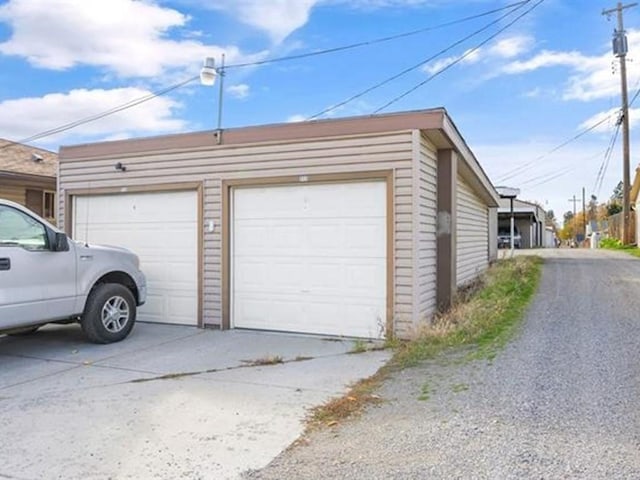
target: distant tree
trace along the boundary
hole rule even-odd
[[[616,202],[610,202],[606,207],[607,212],[607,216],[611,216],[621,212],[623,209],[621,204]]]
[[[545,220],[546,225],[549,226],[553,227],[554,229],[558,227],[557,226],[555,215],[554,212],[551,208],[550,210],[546,211]]]
[[[574,216],[573,212],[571,211],[567,211],[563,216],[563,225],[566,227],[572,220]]]
[[[623,183],[621,180],[614,189],[613,192],[612,196],[610,198],[611,201],[615,203],[621,203],[623,198]]]

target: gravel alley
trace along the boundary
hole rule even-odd
[[[467,360],[465,351],[452,352],[418,366],[393,375],[379,392],[386,401],[343,425],[311,434],[302,445],[284,452],[266,468],[247,476],[253,479],[531,479],[640,479],[640,260],[621,252],[561,249],[538,252],[546,257],[540,288],[515,338],[492,360]]]

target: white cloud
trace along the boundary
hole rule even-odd
[[[489,54],[492,55],[503,58],[513,58],[531,49],[533,39],[528,36],[518,35],[502,39],[493,44],[488,50]]]
[[[445,68],[455,62],[459,64],[474,64],[481,60],[482,49],[473,50],[469,49],[462,54],[466,55],[463,59],[457,62],[461,55],[446,57],[425,65],[422,69],[425,72],[432,75]]]
[[[233,15],[241,22],[264,32],[276,43],[280,42],[293,32],[306,24],[309,18],[312,8],[322,0],[219,0],[208,5],[211,8],[224,11]]]
[[[233,97],[239,99],[244,99],[248,97],[250,93],[250,89],[249,85],[245,84],[239,84],[235,85],[227,87],[227,92]]]
[[[584,129],[588,128],[602,121],[602,123],[592,130],[595,132],[604,133],[610,133],[618,120],[620,112],[620,108],[616,107],[609,110],[598,113],[590,117],[580,124],[579,128]],[[632,128],[638,125],[640,121],[640,108],[631,108],[628,110],[629,114],[629,119],[630,127]]]
[[[524,93],[523,95],[528,98],[537,98],[543,95],[543,91],[540,87],[536,87]]]
[[[24,57],[35,67],[58,70],[68,69],[78,65],[87,65],[104,68],[122,77],[156,77],[171,69],[197,68],[205,56],[220,56],[224,51],[229,61],[239,61],[242,55],[237,47],[206,45],[194,39],[197,32],[184,32],[184,38],[172,39],[170,35],[187,26],[189,18],[176,10],[159,6],[153,2],[128,0],[46,0],[46,9],[43,1],[25,0],[10,0],[0,7],[0,21],[10,25],[11,36],[0,45],[0,54]]]
[[[468,49],[461,55],[455,55],[440,59],[423,67],[423,71],[431,75],[439,71],[463,56],[465,57],[457,63],[469,65],[484,62],[496,61],[496,59],[513,58],[529,50],[534,40],[528,36],[518,35],[499,40],[486,48]]]
[[[0,130],[6,138],[19,139],[26,138],[38,132],[46,131],[105,111],[150,94],[148,90],[130,87],[110,90],[96,89],[92,90],[82,89],[73,90],[67,93],[55,93],[39,97],[25,98],[0,102]],[[75,128],[40,141],[54,145],[73,137],[75,141],[79,138],[101,139],[108,138],[123,138],[136,134],[152,134],[181,131],[188,127],[184,121],[173,118],[173,114],[182,105],[167,97],[157,97],[152,100],[96,121],[81,125]]]
[[[531,72],[545,68],[562,67],[569,69],[570,74],[563,88],[561,96],[563,100],[569,100],[590,101],[619,95],[619,74],[618,61],[613,56],[610,50],[610,46],[606,44],[603,48],[604,54],[591,56],[575,51],[553,51],[545,50],[524,61],[514,61],[504,67],[503,72],[509,74],[519,74]],[[629,51],[640,51],[640,30],[628,30]],[[640,62],[627,62],[627,70],[631,86],[633,80],[640,78]],[[614,68],[617,74],[611,74]]]
[[[274,43],[280,43],[292,33],[305,25],[308,21],[313,9],[323,5],[345,5],[352,8],[369,9],[417,7],[423,5],[436,5],[444,2],[441,0],[218,0],[214,2],[201,0],[199,3],[201,7],[223,11],[230,14],[243,23],[266,33]]]
[[[544,50],[528,60],[524,61],[515,61],[505,66],[503,70],[506,73],[522,73],[555,66],[567,66],[577,68],[582,68],[590,59],[578,52],[556,52]]]

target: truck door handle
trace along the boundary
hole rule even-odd
[[[10,270],[11,265],[10,258],[0,258],[0,270]]]

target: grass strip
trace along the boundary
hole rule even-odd
[[[357,382],[345,396],[334,399],[310,411],[309,428],[321,426],[333,426],[346,419],[360,413],[367,405],[383,401],[375,393],[382,383],[392,372],[413,366],[433,357],[447,348],[466,345],[475,345],[473,357],[492,359],[513,335],[538,287],[541,271],[542,258],[533,256],[521,256],[498,261],[475,283],[460,293],[454,306],[447,312],[436,316],[432,323],[421,327],[411,341],[393,341],[389,344],[395,351],[391,361],[371,377]]]
[[[633,246],[627,245],[623,245],[621,241],[617,239],[609,237],[610,238],[603,238],[600,242],[599,247],[605,249],[612,250],[616,250],[623,251],[633,256],[640,258],[640,248]]]

